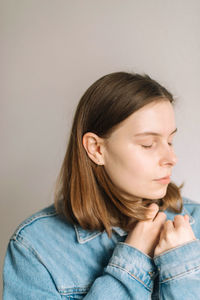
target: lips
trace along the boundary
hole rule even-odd
[[[158,179],[154,179],[157,180],[170,179],[170,177],[171,175],[169,175]]]
[[[166,176],[168,177],[159,178],[161,179],[157,179],[154,181],[158,184],[165,185],[169,184],[171,180],[170,177],[171,176]]]

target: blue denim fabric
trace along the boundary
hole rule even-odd
[[[152,259],[137,249],[124,243],[126,232],[119,228],[113,228],[113,234],[110,239],[105,232],[91,232],[84,230],[80,227],[71,225],[57,215],[53,205],[33,215],[21,224],[10,239],[4,263],[4,291],[3,300],[52,299],[83,299],[106,300],[115,299],[124,300],[128,299],[139,300],[151,299],[180,300],[200,299],[200,204],[194,203],[184,197],[184,207],[181,214],[188,214],[190,218],[190,223],[196,236],[197,240],[185,244],[170,250]],[[168,219],[174,219],[174,213],[165,210]]]

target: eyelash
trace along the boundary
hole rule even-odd
[[[153,144],[149,146],[143,145],[142,146],[143,148],[148,149],[152,148]],[[172,143],[168,143],[169,146],[173,146],[173,144]]]

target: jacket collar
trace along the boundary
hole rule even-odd
[[[85,230],[78,225],[74,225],[75,230],[78,242],[81,244],[83,244],[87,242],[104,233],[106,232],[104,230],[103,232],[97,231],[91,231]],[[127,235],[127,233],[122,229],[118,227],[113,227],[112,229],[120,236],[122,237]]]
[[[83,244],[87,242],[104,233],[106,232],[104,230],[103,232],[97,231],[91,231],[85,230],[78,225],[74,225],[74,227],[76,234],[78,242],[78,243]],[[181,211],[180,215],[185,215],[186,213],[189,217],[189,221],[190,225],[194,224],[195,222],[194,218],[193,218],[188,210],[183,206],[182,213]],[[127,232],[126,232],[122,229],[118,227],[113,227],[112,229],[120,236],[122,237],[127,235]],[[165,212],[167,216],[167,220],[173,220],[175,215],[175,213],[167,210]]]

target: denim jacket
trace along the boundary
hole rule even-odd
[[[184,202],[182,214],[188,214],[192,228],[197,239],[167,251],[153,258],[124,243],[127,234],[121,228],[113,228],[113,233],[110,239],[105,232],[92,232],[84,230],[80,227],[71,225],[57,214],[53,205],[33,215],[21,224],[10,239],[4,263],[4,291],[3,300],[52,299],[81,299],[106,300],[115,299],[124,300],[128,299],[139,300],[153,299],[172,300],[184,300],[200,299],[200,204],[192,202],[188,198],[183,198]],[[165,210],[168,219],[174,219],[174,213]]]

